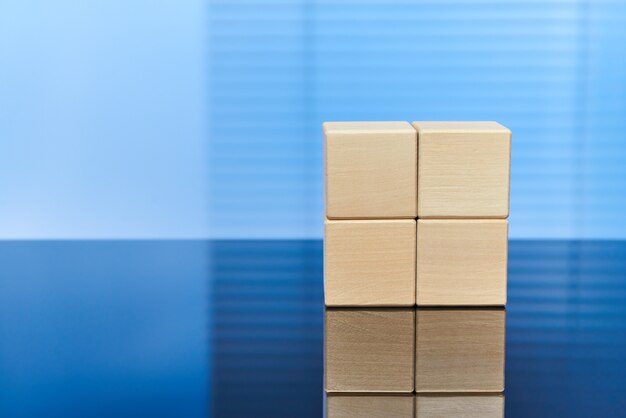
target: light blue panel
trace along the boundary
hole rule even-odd
[[[0,238],[69,238],[204,237],[208,235],[207,207],[207,74],[207,11],[205,1],[98,0],[89,2],[13,0],[0,3]]]
[[[323,202],[321,123],[326,120],[496,120],[513,129],[513,144],[510,237],[626,237],[626,222],[618,222],[626,200],[626,185],[624,131],[626,127],[624,38],[626,31],[626,10],[617,2],[548,1],[449,1],[315,0],[283,1],[213,0],[210,9],[210,73],[212,194],[212,232],[219,237],[320,237],[322,232]]]

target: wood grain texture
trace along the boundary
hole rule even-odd
[[[413,306],[415,302],[415,294],[416,220],[370,220],[338,221],[326,220],[325,225],[324,258],[324,276],[325,302],[327,306]]]
[[[508,237],[508,220],[428,220],[418,219],[417,226],[416,300],[418,306],[499,306],[506,305]]]
[[[504,309],[416,309],[416,375],[415,380],[416,392],[500,392],[504,391],[505,313]]]
[[[360,395],[338,394],[328,394],[326,403],[327,418],[414,418],[414,397],[412,394],[400,395]]]
[[[413,125],[418,132],[418,218],[506,218],[509,214],[509,199],[511,131],[496,122],[414,122]]]
[[[323,124],[325,149],[326,216],[330,219],[382,218],[416,218],[417,177],[417,138],[415,129],[407,122],[327,122]]]
[[[415,323],[415,309],[399,308],[381,308],[379,309],[327,309],[325,313],[325,387],[327,392],[384,392],[411,393],[414,387]]]
[[[416,418],[504,418],[504,395],[449,395],[433,394],[431,395],[417,395],[415,405],[416,408],[415,413]]]

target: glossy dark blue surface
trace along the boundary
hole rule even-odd
[[[0,242],[0,417],[134,416],[169,417],[318,417],[322,415],[323,335],[322,245],[320,241],[51,241],[43,242]],[[509,252],[509,303],[507,307],[506,417],[554,417],[624,416],[626,385],[626,241],[511,241]]]

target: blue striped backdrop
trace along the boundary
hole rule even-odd
[[[212,0],[209,5],[209,101],[211,236],[216,237],[313,238],[322,236],[323,192],[321,122],[328,120],[496,120],[513,129],[510,236],[514,238],[626,238],[626,226],[622,214],[626,201],[626,48],[626,4],[616,1],[550,1],[274,0]]]

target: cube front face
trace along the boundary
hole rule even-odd
[[[504,418],[504,396],[498,395],[418,395],[415,403],[416,407],[415,414],[415,418],[427,418],[438,417],[455,418],[459,417],[470,418]]]
[[[416,217],[417,175],[417,135],[415,130],[408,122],[326,122],[324,126],[325,148],[326,216],[330,219],[414,218]]]
[[[504,309],[418,309],[416,315],[416,353],[415,382],[416,392],[502,392],[504,387],[505,313]]]
[[[417,224],[416,300],[417,306],[500,306],[506,304],[508,237],[508,222],[504,220],[428,220],[418,219]]]
[[[413,309],[396,308],[392,309],[327,309],[325,315],[325,386],[327,392],[399,392],[411,393],[414,387],[415,329],[415,313]]]
[[[374,220],[340,221],[326,220],[325,225],[324,260],[324,274],[325,302],[327,306],[413,306],[415,302],[415,292],[416,222],[412,220]]]
[[[419,159],[418,164],[418,204],[417,217],[422,218],[506,218],[509,214],[509,191],[511,136],[510,130],[495,122],[414,122],[413,125],[418,132]]]
[[[327,418],[414,418],[414,395],[389,395],[385,396],[367,395],[327,395]]]

